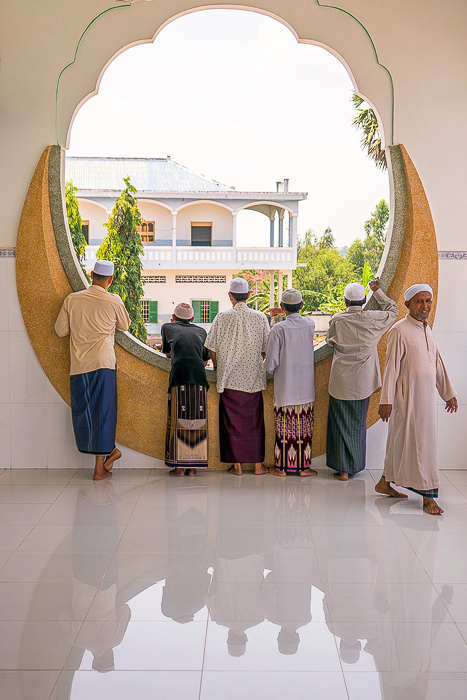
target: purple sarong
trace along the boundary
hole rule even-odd
[[[219,398],[219,420],[220,458],[222,462],[237,463],[259,463],[263,461],[265,456],[265,437],[264,414],[262,392],[249,393],[231,389],[224,389]]]

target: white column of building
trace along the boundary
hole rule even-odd
[[[172,234],[172,240],[173,262],[176,262],[177,258],[176,257],[176,252],[177,230],[177,212],[173,212]]]
[[[288,271],[284,274],[286,274],[287,282],[287,289],[291,289],[293,284],[292,279],[292,271]]]
[[[237,245],[236,236],[236,228],[237,212],[233,212],[232,215],[232,246],[234,250],[234,260],[236,259],[235,250]]]
[[[275,271],[273,270],[269,272],[270,286],[270,307],[272,308],[276,306],[275,301],[274,285]]]
[[[275,210],[273,215],[270,216],[270,247],[272,248],[274,247],[275,219]]]
[[[293,219],[293,215],[290,211],[288,215],[289,216],[288,220],[289,220],[288,242],[288,247],[292,247],[293,243],[292,244],[293,238],[293,233],[292,235],[293,229],[293,222],[292,224]]]
[[[284,272],[279,270],[278,275],[278,304],[279,304],[281,299],[283,288],[283,282]]]
[[[283,247],[284,243],[283,238],[283,230],[284,218],[285,210],[281,210],[280,212],[279,210],[278,232],[278,247]]]

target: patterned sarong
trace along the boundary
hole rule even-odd
[[[206,387],[193,384],[182,386],[176,386],[171,388],[168,395],[168,403],[165,464],[172,467],[193,468],[208,468],[208,433],[207,392]]]
[[[265,435],[264,412],[262,392],[249,393],[237,390],[225,389],[219,396],[219,420],[220,458],[222,462],[233,463],[259,463],[264,460],[265,452]]]
[[[274,407],[275,431],[275,438],[274,461],[276,469],[294,472],[300,472],[310,468],[311,460],[312,437],[314,420],[313,402],[304,404],[278,407]]]
[[[73,427],[77,448],[82,453],[97,455],[109,455],[115,447],[115,440],[117,416],[117,390],[116,369],[101,368],[87,373],[72,375],[70,379],[71,406]]]
[[[327,429],[327,441],[326,462],[327,466],[336,471],[351,474],[357,473],[365,469],[366,459],[366,420],[370,398],[353,401],[341,400],[330,396]]]

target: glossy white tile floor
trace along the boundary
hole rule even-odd
[[[226,473],[207,472],[192,479],[172,478],[162,471],[116,470],[112,480],[95,484],[84,470],[6,470],[0,473],[0,699],[15,700],[280,700],[290,696],[296,700],[465,700],[467,693],[467,472],[443,472],[440,502],[447,511],[442,519],[423,514],[417,495],[403,502],[378,498],[372,489],[380,473],[370,471],[345,484],[337,482],[324,470],[313,480],[246,475],[239,479]]]

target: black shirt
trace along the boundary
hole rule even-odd
[[[162,341],[162,353],[171,353],[171,370],[169,378],[169,387],[193,384],[209,387],[206,375],[204,362],[210,359],[210,352],[204,345],[207,334],[205,330],[185,320],[178,320],[175,322],[163,324],[161,329]]]

